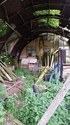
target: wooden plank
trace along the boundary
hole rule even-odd
[[[70,91],[70,75],[64,84],[63,84],[62,88],[61,88],[56,96],[50,105],[47,110],[44,114],[40,120],[37,125],[46,125],[53,114],[63,99],[68,91],[69,89]]]
[[[14,82],[14,85],[10,86],[12,87],[7,88],[7,92],[8,91],[19,84],[23,82],[19,80],[19,82],[18,80],[15,84]]]
[[[14,119],[13,121],[18,125],[25,125],[18,120],[18,119]]]
[[[1,6],[3,4],[8,0],[4,0],[4,1],[0,3]]]
[[[7,79],[11,81],[12,79],[2,67],[0,65],[0,69],[7,78]]]
[[[10,25],[10,24],[5,21],[5,24],[11,29],[20,37],[22,37],[22,35]]]
[[[46,67],[39,77],[35,83],[36,84],[41,81],[41,80],[45,74],[48,70],[48,66],[46,66]]]
[[[15,125],[24,125],[22,122],[17,119],[14,119],[13,115],[11,114],[6,113],[6,115],[9,119],[10,117],[10,121],[11,120],[15,123],[17,124]]]
[[[14,78],[17,77],[8,67],[7,65],[0,60],[0,64],[2,68],[3,67],[6,72],[12,77]]]

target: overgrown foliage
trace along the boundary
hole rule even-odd
[[[28,76],[31,72],[27,69],[22,68],[18,67],[14,72],[17,76],[21,77],[22,76]]]
[[[0,125],[3,125],[5,121],[6,120],[4,116],[5,116],[6,112],[5,107],[4,109],[4,105],[5,101],[4,103],[4,98],[7,97],[7,94],[5,86],[0,83]]]
[[[42,80],[39,84],[39,85],[41,84],[42,85],[46,85],[47,87],[47,91],[45,92],[40,92],[39,96],[36,96],[36,93],[33,92],[33,88],[32,87],[34,83],[35,79],[36,77],[37,79],[36,73],[35,75],[30,73],[29,76],[28,78],[28,76],[29,70],[28,72],[26,71],[28,73],[25,73],[25,83],[22,90],[22,93],[19,94],[17,98],[19,98],[22,102],[23,100],[23,106],[19,108],[16,104],[15,98],[11,97],[6,101],[6,105],[5,106],[9,112],[13,114],[15,118],[19,119],[20,121],[26,125],[37,125],[38,122],[50,104],[54,98],[61,87],[62,87],[63,83],[54,84],[52,83],[46,82]],[[70,103],[69,104],[70,96],[70,91],[69,91],[63,100],[60,105],[55,112],[49,121],[47,125],[56,125],[57,122],[57,125],[69,125],[70,123],[70,109],[69,111]]]
[[[34,15],[38,16],[39,15],[51,14],[54,15],[60,15],[60,10],[38,10],[40,11],[35,11]]]
[[[53,27],[58,27],[59,25],[59,19],[52,18],[48,17],[49,18],[42,18],[37,21],[44,23],[46,25]],[[48,16],[53,15],[51,16],[56,15],[60,15],[60,10],[39,10],[41,11],[36,11],[34,14],[35,16],[48,15]]]
[[[8,98],[10,99],[7,101],[7,110],[11,111],[15,117],[16,118],[20,120],[20,121],[26,125],[37,125],[38,122],[46,110],[50,104],[52,100],[56,94],[58,90],[58,88],[61,88],[57,86],[59,85],[54,86],[56,85],[52,85],[52,87],[54,88],[50,89],[51,85],[50,83],[46,85],[49,87],[49,88],[47,92],[40,93],[40,94],[37,98],[36,96],[32,89],[33,88],[29,88],[27,89],[25,99],[23,96],[24,100],[23,98],[24,102],[24,106],[20,108],[18,108],[15,104],[14,100],[13,100],[11,101],[12,98]],[[68,101],[67,103],[66,100],[67,97],[65,97],[65,98],[57,109],[56,111],[50,120],[47,125],[56,125],[57,122],[57,125],[69,125],[70,119],[69,112],[67,106]],[[68,96],[69,98],[69,93]],[[52,93],[51,91],[52,89]],[[13,101],[13,103],[11,102]]]
[[[48,91],[46,92],[40,93],[40,94],[37,98],[36,96],[34,92],[33,92],[31,88],[28,88],[26,92],[26,95],[24,100],[25,104],[20,110],[20,113],[17,118],[27,125],[29,124],[32,125],[37,125],[38,122],[48,107],[57,93],[60,88],[61,88],[62,84],[54,85],[56,84],[48,83],[47,84],[45,83],[42,84],[46,84],[48,88]],[[68,125],[70,121],[69,112],[68,113],[66,98],[68,97],[65,97],[65,98],[57,109],[56,111],[50,120],[47,125],[56,125],[57,122],[57,125]],[[69,93],[68,96],[69,98]]]
[[[7,26],[1,18],[0,21],[0,37],[4,36],[8,30],[8,27]]]
[[[4,62],[9,66],[15,65],[15,61],[14,57],[10,56],[8,52],[8,43],[6,43],[2,50],[1,55],[1,57],[0,57],[3,62]]]
[[[42,80],[38,85],[45,85],[47,87],[47,91],[46,91],[41,92],[40,90],[38,97],[34,91],[33,93],[33,88],[32,88],[35,81],[36,78],[37,80],[37,74],[31,73],[30,71],[23,69],[23,74],[21,73],[22,71],[20,68],[18,71],[17,69],[17,73],[20,69],[20,75],[19,73],[20,76],[24,74],[25,75],[25,84],[23,86],[22,93],[21,93],[17,95],[16,94],[12,96],[7,96],[7,91],[6,93],[5,85],[4,87],[1,83],[0,86],[0,125],[4,125],[5,119],[6,121],[5,117],[6,111],[11,114],[13,114],[14,118],[18,119],[23,123],[26,125],[37,125],[37,124],[44,113],[47,109],[58,92],[61,87],[62,87],[63,83],[59,83],[57,84],[46,82]],[[56,125],[57,122],[57,125],[70,125],[70,90],[66,95],[65,97],[53,115],[50,119],[48,123],[46,124],[49,125]],[[21,106],[20,107],[19,100],[21,101],[23,105]]]

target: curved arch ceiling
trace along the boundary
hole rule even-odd
[[[12,33],[17,34],[17,37],[19,37],[19,39],[15,46],[14,47],[11,53],[11,55],[16,56],[18,52],[20,53],[25,46],[32,40],[39,36],[39,34],[46,32],[52,32],[56,34],[63,35],[63,32],[65,36],[68,37],[70,36],[69,34],[70,24],[70,0],[22,0],[22,3],[21,0],[1,0],[0,3],[0,18],[3,19],[10,29],[3,38],[0,38],[0,42],[1,41],[3,41],[3,43],[1,42],[0,45],[0,53],[2,49],[2,48],[9,37],[11,37]],[[58,19],[60,20],[60,24],[59,27],[55,28],[54,27],[46,26],[42,23],[38,22],[39,19],[43,19],[44,18],[53,18]],[[33,14],[37,11],[42,10],[49,10],[51,9],[56,10],[60,10],[60,15],[50,15],[48,14],[36,16]],[[68,30],[62,29],[66,27],[68,28]]]

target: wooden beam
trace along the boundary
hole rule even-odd
[[[7,12],[4,4],[3,3],[3,7],[5,14],[6,17],[8,22],[9,22],[9,18]]]
[[[13,83],[15,84],[10,87],[6,89],[8,91],[16,86],[21,83],[23,82],[19,80],[19,81]]]
[[[25,22],[21,14],[18,12],[19,16],[25,25],[31,35],[32,35],[29,28],[28,27],[25,23]]]
[[[18,125],[25,125],[17,119],[12,120]]]
[[[0,5],[4,4],[7,0],[5,0],[2,2],[1,3]]]
[[[3,67],[0,66],[0,69],[9,81],[13,80],[12,79],[9,75],[3,68]]]
[[[41,80],[44,76],[45,74],[48,70],[49,69],[50,69],[47,65],[44,70],[39,77],[35,83],[36,84],[41,81]]]
[[[15,125],[24,125],[22,122],[17,119],[14,119],[14,116],[11,114],[6,113],[6,116],[15,123],[17,124]]]
[[[57,108],[60,104],[63,99],[68,91],[69,89],[70,91],[70,75],[64,84],[63,84],[62,88],[61,88],[56,96],[50,105],[47,110],[44,114],[40,120],[37,125],[46,125],[53,114]]]
[[[20,37],[22,37],[22,35],[16,30],[9,24],[5,21],[5,24],[12,30]]]

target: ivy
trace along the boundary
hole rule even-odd
[[[8,27],[7,26],[1,18],[0,21],[0,37],[4,36],[8,30]]]
[[[34,15],[38,16],[39,15],[51,14],[54,15],[60,15],[60,10],[38,10],[40,11],[35,11]]]
[[[8,52],[8,43],[6,43],[2,50],[1,55],[1,57],[0,57],[3,62],[4,62],[9,66],[15,65],[15,58],[9,55]]]
[[[40,19],[37,21],[44,23],[44,25],[49,25],[47,26],[55,27],[55,28],[59,26],[59,21],[60,23],[59,19],[51,18],[42,18],[44,19]],[[47,15],[45,14],[52,15],[60,15],[60,10],[41,10],[39,11],[35,11],[34,15],[36,16]]]

